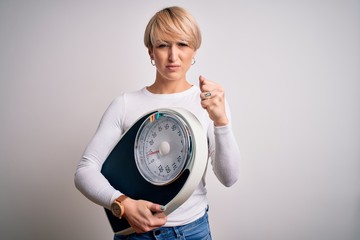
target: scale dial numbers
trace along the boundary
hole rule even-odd
[[[168,112],[158,112],[149,116],[143,123],[139,129],[135,141],[135,148],[134,146],[136,164],[139,171],[145,180],[155,185],[165,185],[170,183],[176,179],[182,172],[186,166],[191,154],[191,138],[185,122],[178,116],[174,113]]]

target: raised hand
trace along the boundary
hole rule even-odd
[[[201,104],[203,108],[207,110],[209,116],[213,121],[215,126],[223,126],[228,124],[228,119],[225,110],[225,97],[224,89],[217,83],[211,81],[200,75],[199,80],[199,85],[201,92],[200,96],[201,100]]]

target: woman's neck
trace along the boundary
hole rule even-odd
[[[190,83],[185,80],[181,81],[182,80],[167,80],[165,81],[155,80],[155,82],[151,85],[147,87],[147,90],[155,94],[169,94],[182,92],[187,90],[191,88],[192,86]]]

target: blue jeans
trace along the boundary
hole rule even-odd
[[[162,227],[145,233],[139,234],[131,234],[126,236],[116,235],[114,236],[114,240],[177,240],[175,239],[182,240],[212,240],[210,231],[207,211],[204,216],[188,224],[180,226],[174,227]]]

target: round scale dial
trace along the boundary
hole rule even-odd
[[[134,150],[135,154],[135,159],[138,170],[145,180],[155,185],[165,185],[170,183],[176,179],[183,171],[186,167],[192,154],[191,147],[192,144],[190,132],[185,121],[175,112],[167,111],[159,111],[150,115],[142,124],[137,133],[135,140]]]

